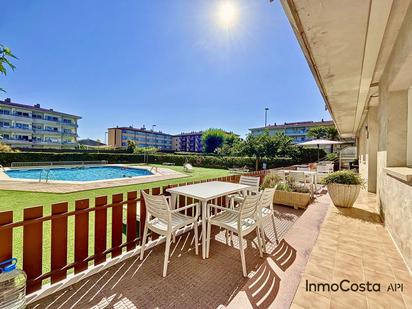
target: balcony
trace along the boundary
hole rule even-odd
[[[4,127],[0,127],[0,131],[13,132],[24,132],[30,134],[31,134],[32,130],[32,128],[24,128],[20,127],[10,126],[7,127],[3,126]]]

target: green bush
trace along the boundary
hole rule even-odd
[[[330,161],[334,161],[338,159],[338,154],[334,152],[330,153],[329,152],[326,156],[326,160]]]
[[[269,173],[271,174],[266,175],[261,186],[262,189],[270,188],[274,188],[276,185],[280,183],[282,179],[279,175],[274,173]]]
[[[247,167],[253,169],[255,165],[255,159],[248,157],[213,156],[197,155],[149,155],[148,157],[149,163],[156,163],[160,164],[165,162],[169,162],[174,163],[177,165],[183,165],[186,161],[194,166],[214,168],[222,168],[222,169],[238,167]],[[267,168],[273,168],[280,167],[289,166],[294,164],[292,158],[271,158],[266,160],[267,164]]]
[[[289,176],[287,177],[285,182],[282,182],[282,180],[280,176],[276,174],[269,174],[265,176],[262,186],[261,185],[262,189],[269,188],[274,188],[276,185],[276,190],[282,191],[293,192],[305,193],[309,193],[310,191],[307,187],[303,186],[297,184],[294,178],[295,177]]]
[[[297,152],[293,156],[294,161],[298,164],[310,163],[315,162],[318,160],[318,149],[316,148],[307,148],[299,147]],[[321,158],[325,157],[326,153],[323,149],[319,149],[319,158]]]
[[[77,152],[69,153],[63,153],[41,152],[19,152],[17,153],[0,153],[0,164],[4,166],[10,166],[12,162],[38,162],[61,161],[95,161],[106,160],[110,163],[139,163],[144,162],[144,155],[139,154],[139,155],[134,154],[122,153],[75,153]]]
[[[335,172],[332,173],[327,175],[322,181],[322,183],[326,184],[338,183],[336,184],[357,185],[363,185],[364,181],[360,175],[350,170],[344,170]]]
[[[145,154],[117,153],[103,153],[81,152],[44,152],[22,152],[8,153],[0,152],[0,164],[4,166],[9,166],[13,162],[38,162],[61,161],[93,161],[106,160],[110,163],[143,163]],[[189,154],[185,155],[155,153],[147,155],[148,163],[155,163],[160,164],[167,162],[182,166],[186,161],[195,166],[213,168],[220,168],[224,169],[238,167],[246,167],[254,170],[256,159],[249,157],[220,156],[214,155]],[[267,168],[274,168],[290,166],[296,164],[307,163],[316,161],[317,155],[317,149],[302,149],[299,151],[300,155],[293,158],[281,157],[273,157],[261,159],[267,164]]]
[[[115,153],[63,153],[41,152],[20,152],[18,153],[0,153],[0,164],[4,166],[9,166],[13,162],[38,162],[61,161],[95,161],[106,160],[110,163],[143,163],[145,155],[143,154]],[[182,166],[186,161],[195,166],[213,168],[220,168],[225,169],[235,167],[244,167],[253,168],[255,163],[255,159],[247,157],[227,157],[215,156],[193,155],[154,154],[153,154],[147,155],[148,163],[157,164],[161,164],[167,162]],[[267,167],[270,168],[289,166],[294,164],[293,160],[289,158],[271,158],[267,160]]]

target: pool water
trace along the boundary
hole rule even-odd
[[[122,178],[126,178],[153,175],[150,171],[143,169],[122,167],[118,166],[100,166],[98,167],[81,167],[59,168],[35,169],[27,169],[9,170],[4,172],[11,178],[15,178],[26,179],[39,180],[41,174],[42,179],[46,179],[46,174],[48,173],[48,180],[69,181],[89,181],[104,180]]]

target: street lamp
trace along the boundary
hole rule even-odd
[[[154,123],[152,126],[152,131],[154,131],[154,129],[156,126]]]
[[[267,125],[267,113],[269,109],[269,108],[266,107],[265,110],[265,128]]]
[[[107,145],[107,136],[108,132],[105,132],[105,136],[104,141],[105,141],[105,145]]]

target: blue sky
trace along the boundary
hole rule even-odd
[[[0,21],[1,43],[8,45],[20,60],[14,62],[18,68],[6,77],[0,77],[1,87],[7,90],[0,98],[11,97],[14,102],[30,104],[39,103],[45,107],[82,116],[79,126],[80,138],[103,138],[108,127],[133,125],[137,127],[157,125],[157,129],[170,133],[218,127],[244,135],[252,127],[262,126],[264,122],[264,108],[269,107],[269,123],[275,122],[330,119],[328,112],[324,110],[324,103],[279,1],[259,0],[232,0],[237,11],[237,20],[229,29],[221,26],[216,15],[221,0],[175,0],[171,1],[135,0],[110,1],[92,0],[16,0],[2,3],[2,17]]]

